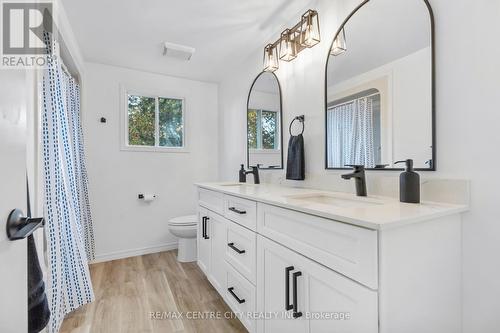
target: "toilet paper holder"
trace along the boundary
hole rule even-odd
[[[145,198],[145,194],[141,193],[138,194],[138,199],[142,200],[146,200]],[[157,199],[155,198],[157,197],[155,193],[152,197],[153,199]]]

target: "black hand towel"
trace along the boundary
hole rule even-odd
[[[300,135],[290,137],[288,148],[286,179],[297,180],[305,180],[305,163],[304,142],[302,134],[298,134]]]
[[[39,264],[38,257],[33,236],[31,235],[27,239],[28,253],[28,322],[28,333],[38,333],[47,325],[50,317],[50,312],[45,292],[45,288],[43,279],[43,275]]]

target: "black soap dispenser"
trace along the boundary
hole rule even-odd
[[[406,159],[408,160],[394,162],[395,164],[402,163],[406,163],[406,170],[400,174],[400,201],[407,203],[420,203],[420,179],[419,174],[414,171],[413,166],[413,159]]]
[[[243,164],[241,164],[241,169],[239,171],[239,182],[245,183],[246,181],[246,171]]]

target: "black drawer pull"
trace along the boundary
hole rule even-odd
[[[290,277],[290,273],[293,269],[294,271],[294,266],[290,266],[285,268],[285,310],[288,310],[286,311],[293,309],[293,305],[291,304],[290,303],[290,282],[289,284]]]
[[[227,247],[229,247],[235,251],[239,254],[242,254],[246,252],[245,250],[241,250],[234,246],[234,243],[233,242],[231,243],[226,244],[229,246]]]
[[[297,288],[297,278],[303,274],[300,272],[294,272],[292,276],[293,276],[293,287],[292,285],[293,291],[293,318],[298,318],[302,316],[302,312],[300,312],[298,311]]]
[[[228,289],[229,293],[236,299],[239,304],[245,303],[245,299],[241,299],[233,292],[234,288],[235,287],[231,287],[229,288]]]
[[[246,211],[242,210],[238,210],[237,208],[233,207],[232,207],[227,208],[231,211],[241,215],[246,214]]]

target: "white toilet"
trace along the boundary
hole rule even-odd
[[[196,237],[197,233],[197,224],[198,222],[197,215],[190,215],[186,216],[176,217],[168,221],[169,231],[178,238],[178,253],[177,260],[180,262],[191,262],[197,260],[197,241]]]

